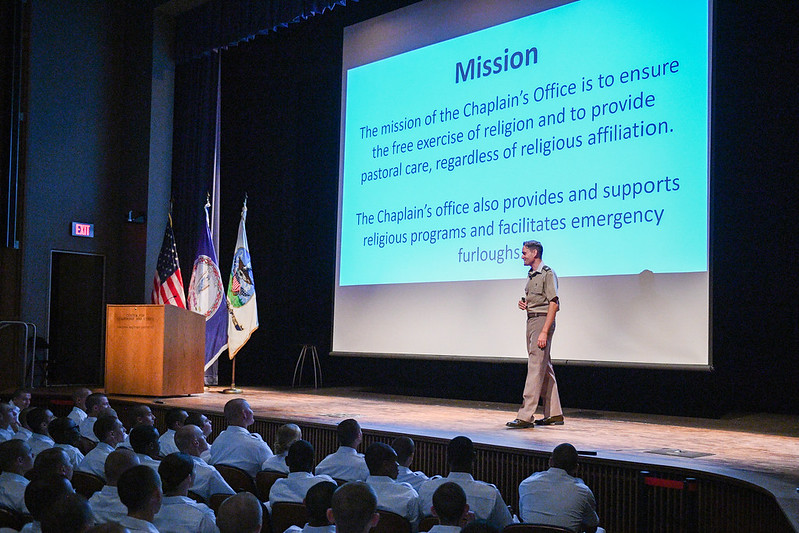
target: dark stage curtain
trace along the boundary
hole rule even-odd
[[[210,0],[179,17],[176,26],[176,62],[181,63],[207,54],[224,47],[231,46],[288,25],[293,22],[304,20],[340,5],[346,5],[347,0]]]
[[[205,222],[203,209],[206,199],[206,194],[212,190],[216,128],[217,91],[220,59],[218,52],[176,66],[175,84],[172,176],[173,219],[175,238],[185,285],[187,289],[198,240],[199,231]]]

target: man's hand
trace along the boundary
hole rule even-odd
[[[527,306],[525,301],[524,299],[520,299],[518,302],[518,305],[519,309],[524,310],[526,310]]]
[[[546,330],[542,330],[538,337],[537,344],[540,349],[542,349],[546,348],[547,343],[548,339],[548,334]]]

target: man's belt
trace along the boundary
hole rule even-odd
[[[528,318],[539,317],[543,317],[547,316],[548,313],[546,312],[528,312],[527,315]]]

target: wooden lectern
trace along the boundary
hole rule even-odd
[[[172,305],[107,305],[107,314],[105,369],[105,390],[107,394],[154,396],[176,396],[204,392],[205,330],[205,316]]]

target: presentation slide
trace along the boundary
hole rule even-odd
[[[333,353],[386,356],[525,358],[524,313],[515,308],[527,274],[521,260],[521,242],[532,238],[544,243],[544,260],[558,275],[562,302],[552,357],[566,362],[708,366],[708,241],[710,5],[700,1],[579,0],[572,2],[508,2],[507,13],[495,13],[497,2],[428,1],[346,29],[345,42],[338,258],[333,340]]]

